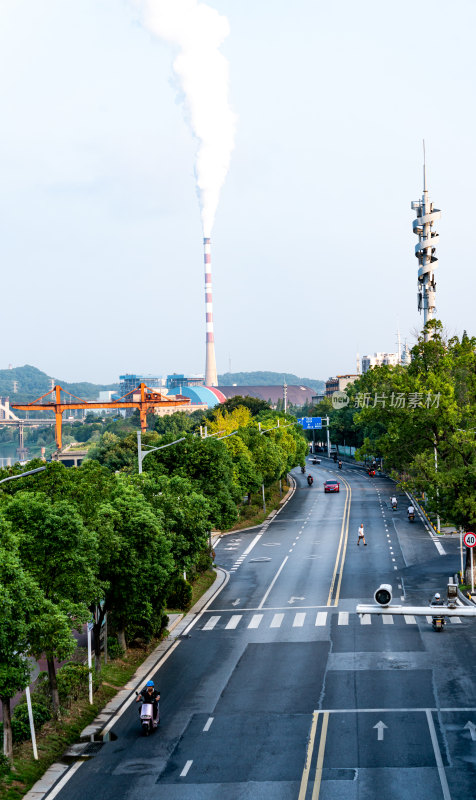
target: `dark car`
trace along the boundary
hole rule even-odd
[[[315,457],[314,457],[311,459],[311,463],[314,464],[320,464],[321,462],[321,460]]]
[[[339,492],[340,490],[340,484],[338,481],[334,480],[329,480],[324,482],[324,491],[327,492]]]

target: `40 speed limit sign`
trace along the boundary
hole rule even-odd
[[[476,546],[476,534],[472,532],[466,532],[463,537],[464,543],[467,547],[472,548]]]

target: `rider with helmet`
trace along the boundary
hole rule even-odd
[[[151,679],[137,696],[137,697],[135,702],[148,703],[153,705],[153,721],[154,727],[157,727],[160,720],[159,715],[159,707],[160,691],[156,690],[154,683]]]

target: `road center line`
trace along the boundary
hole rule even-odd
[[[319,712],[314,710],[306,754],[305,764],[303,770],[298,800],[305,800],[309,778],[313,750]]]
[[[324,755],[327,733],[329,714],[324,712],[319,748],[314,785],[311,800],[318,800],[320,791],[320,787],[322,778]]]
[[[290,556],[286,556],[283,561],[271,583],[266,592],[257,609],[262,609],[262,608],[268,597],[285,564]]]

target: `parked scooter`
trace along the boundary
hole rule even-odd
[[[307,480],[309,486],[312,486],[313,482],[313,478],[312,475],[308,475]]]

